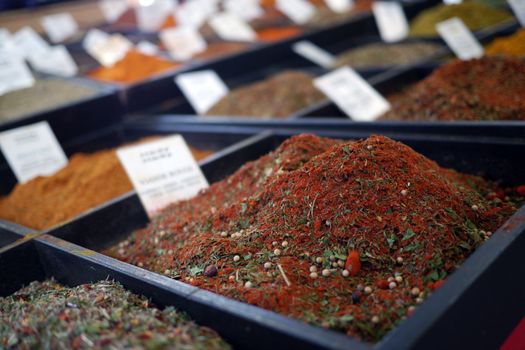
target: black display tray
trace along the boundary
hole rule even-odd
[[[32,231],[24,227],[2,220],[0,220],[0,248],[8,245],[20,239],[28,239],[33,238]]]
[[[177,287],[195,290],[188,286],[136,267],[130,266],[49,237],[38,238],[24,244],[25,250],[14,248],[0,255],[0,280],[7,281],[0,294],[8,294],[31,280],[54,276],[61,282],[70,285],[106,277],[115,278],[133,290],[151,297],[161,305],[175,305],[186,311],[199,322],[210,325],[216,329],[235,345],[241,348],[267,347],[270,341],[284,348],[298,348],[321,347],[335,349],[424,349],[467,348],[492,349],[498,347],[525,311],[523,299],[525,284],[520,277],[525,271],[525,265],[520,263],[521,252],[525,249],[525,207],[522,207],[481,247],[466,260],[464,264],[407,319],[377,344],[372,346],[342,335],[320,329],[203,291],[183,293]],[[525,183],[525,167],[521,160],[525,145],[525,141],[509,140],[478,140],[453,137],[399,135],[395,137],[443,166],[501,181],[507,186]],[[282,130],[257,135],[237,145],[231,151],[201,164],[206,177],[212,172],[211,182],[232,173],[235,168],[276,148],[285,139],[296,132]],[[108,224],[117,227],[134,218],[117,210],[118,203],[111,203],[92,212],[82,226],[68,232],[66,239],[83,240],[86,235],[97,237],[100,247],[112,242],[109,236],[117,233],[113,230],[100,234]],[[236,325],[234,333],[222,320],[230,320],[229,311],[257,323],[266,333],[265,339],[253,334],[247,339],[243,322]],[[365,137],[367,133],[324,132],[325,136],[349,139]],[[161,283],[162,291],[153,291],[151,284]],[[111,218],[112,222],[98,220],[102,217]],[[59,230],[49,234],[60,234]],[[20,268],[24,273],[16,273]]]

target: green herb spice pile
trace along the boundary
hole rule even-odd
[[[515,58],[493,57],[486,57],[478,60],[464,61],[456,60],[437,69],[427,78],[400,93],[389,98],[392,107],[381,119],[428,120],[525,120],[525,61]]]
[[[64,287],[51,280],[43,282],[34,282],[7,298],[0,298],[0,348],[5,349],[224,349],[231,348],[211,329],[196,325],[185,316],[171,308],[160,310],[154,307],[146,298],[130,293],[117,283],[106,281],[90,284],[86,284],[73,288]]]
[[[275,75],[265,80],[237,88],[231,92],[210,109],[206,114],[210,116],[242,116],[258,118],[285,118],[300,110],[324,99],[324,95],[313,86],[313,77],[309,74],[297,71],[285,71],[285,72]]]
[[[70,103],[96,94],[95,90],[78,84],[74,84],[63,80],[50,80],[37,80],[32,87],[27,88],[10,92],[4,95],[0,96],[0,121],[13,120],[31,114]]]
[[[474,31],[502,23],[503,22],[512,19],[512,14],[508,11],[492,7],[483,3],[473,2],[462,2],[464,3],[451,5],[441,4],[424,11],[414,18],[415,19],[411,22],[410,35],[419,37],[423,36],[438,36],[435,27],[437,23],[455,17],[459,17],[465,24],[468,28]]]
[[[287,140],[275,151],[244,166],[229,178],[215,184],[192,199],[171,205],[145,229],[139,231],[108,253],[126,261],[235,299],[369,341],[378,341],[420,303],[517,209],[505,196],[514,194],[513,190],[506,191],[480,178],[444,169],[407,146],[382,136],[374,136],[357,142],[345,142],[308,135],[300,135]]]
[[[347,65],[356,68],[379,67],[383,67],[395,65],[407,65],[422,60],[438,53],[442,46],[436,44],[420,42],[422,43],[399,43],[395,44],[373,43],[358,47],[344,52],[338,55],[335,67],[339,67]]]

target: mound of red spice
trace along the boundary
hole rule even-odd
[[[392,105],[391,110],[381,117],[384,119],[425,120],[525,120],[525,61],[516,58],[494,57],[485,58],[467,61],[456,60],[437,69],[428,77],[404,91],[389,98]]]
[[[368,341],[377,341],[390,330],[452,272],[512,214],[516,207],[502,200],[506,195],[497,186],[480,178],[444,169],[405,145],[381,136],[375,136],[357,142],[345,142],[301,134],[288,140],[275,151],[244,166],[232,176],[215,184],[192,199],[171,205],[145,229],[137,232],[109,253],[121,259],[217,293],[314,324],[337,330]]]

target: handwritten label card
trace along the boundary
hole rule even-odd
[[[314,80],[314,85],[326,95],[342,110],[353,119],[357,121],[372,121],[390,109],[390,103],[383,97],[369,84],[350,67],[343,67],[336,70]]]
[[[69,13],[60,13],[42,17],[41,22],[42,25],[52,43],[57,43],[62,42],[76,34],[79,28],[73,16]]]
[[[181,200],[188,199],[196,195],[199,191],[208,187],[208,183],[185,141],[179,134],[143,144],[121,148],[117,150],[118,157],[138,194],[141,201],[148,214],[152,216],[160,210],[172,203]]]
[[[105,18],[107,22],[112,23],[118,19],[126,12],[129,7],[128,0],[101,0],[99,3],[99,7]]]
[[[173,59],[180,61],[185,61],[191,58],[195,55],[206,50],[207,46],[206,42],[197,30],[191,27],[179,27],[175,28],[170,28],[162,31],[159,36],[162,43],[168,50]]]
[[[246,21],[250,21],[260,17],[264,15],[264,11],[260,5],[258,0],[225,0],[223,3],[224,9],[228,12],[232,13]]]
[[[409,28],[405,14],[401,5],[397,2],[383,1],[377,1],[373,3],[372,8],[375,18],[382,40],[386,42],[396,42],[404,39],[408,36]]]
[[[459,59],[466,60],[482,57],[484,53],[484,49],[460,18],[456,17],[441,22],[436,25],[436,29],[439,34]]]
[[[0,147],[7,161],[20,183],[24,183],[38,176],[50,176],[68,164],[68,160],[48,123],[46,121],[6,131],[0,133]]]
[[[336,59],[333,55],[311,42],[309,41],[302,41],[295,43],[292,47],[293,51],[303,57],[315,63],[324,68],[331,68],[334,64]]]
[[[200,114],[204,114],[223,97],[228,94],[228,88],[217,74],[217,73],[211,70],[179,74],[175,79],[176,83],[197,113]]]
[[[255,32],[246,22],[236,15],[226,12],[214,15],[208,22],[212,28],[223,40],[230,41],[256,41],[257,35]]]

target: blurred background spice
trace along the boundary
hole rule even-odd
[[[110,67],[101,66],[87,75],[94,79],[104,81],[128,84],[140,81],[148,78],[154,75],[177,68],[179,65],[168,60],[159,57],[147,55],[137,51],[131,50],[120,60]]]
[[[206,113],[208,116],[219,116],[223,115],[232,116],[244,116],[258,118],[284,118],[314,103],[324,99],[324,95],[315,88],[313,84],[313,76],[303,72],[289,70],[270,77],[265,80],[246,85],[235,89],[223,98]]]
[[[378,43],[373,43],[357,47],[344,52],[338,55],[335,67],[339,67],[347,65],[355,68],[376,67],[383,67],[395,65],[404,65],[414,63],[437,53],[442,47],[437,44],[425,42],[411,42],[409,43],[398,43],[394,44]]]
[[[388,97],[393,108],[380,119],[425,120],[525,120],[525,61],[519,59],[494,56],[475,60],[465,61],[455,60],[437,69],[427,78],[399,93]]]
[[[455,17],[459,17],[469,29],[475,31],[498,24],[513,18],[512,14],[506,10],[499,9],[479,2],[462,2],[464,3],[451,5],[441,4],[426,10],[417,15],[411,22],[410,35],[415,37],[438,36],[435,27],[437,23]]]
[[[491,56],[495,55],[499,55],[521,57],[525,57],[525,29],[520,29],[515,33],[509,36],[498,38],[485,47],[485,54]]]
[[[290,138],[274,151],[244,166],[231,176],[213,185],[190,200],[175,203],[154,219],[148,227],[138,231],[109,252],[120,259],[232,298],[371,342],[378,341],[440,284],[478,247],[516,210],[513,202],[505,199],[506,193],[494,183],[444,168],[405,145],[382,136],[375,136],[359,141],[341,141],[304,134]],[[411,291],[418,288],[417,296]]]
[[[288,38],[302,34],[302,30],[298,27],[294,26],[286,26],[284,27],[272,27],[264,29],[257,30],[257,39],[264,42],[271,42],[283,40]]]
[[[84,212],[132,190],[133,187],[119,161],[114,148],[89,154],[79,153],[72,156],[69,160],[68,165],[50,177],[38,177],[24,184],[17,184],[10,194],[0,199],[0,219],[11,221],[27,227],[40,230],[47,229],[71,219]],[[191,148],[196,160],[201,160],[213,152]],[[153,138],[148,138],[138,142],[145,142]]]
[[[245,43],[237,42],[229,42],[219,41],[211,43],[207,46],[206,50],[194,56],[194,58],[199,59],[211,59],[216,58],[227,55],[237,53],[246,49],[249,45]]]
[[[120,284],[110,281],[102,281],[90,284],[85,284],[72,288],[63,286],[52,280],[41,282],[33,282],[12,295],[4,298],[0,297],[0,348],[9,349],[156,349],[230,349],[229,345],[212,329],[197,325],[184,314],[171,307],[161,310],[155,307],[148,299],[125,290]]]
[[[73,102],[95,95],[97,91],[89,87],[64,80],[58,79],[42,79],[35,81],[35,84],[31,87],[10,92],[0,96],[0,121],[4,121],[17,119],[30,114],[46,110]]]

